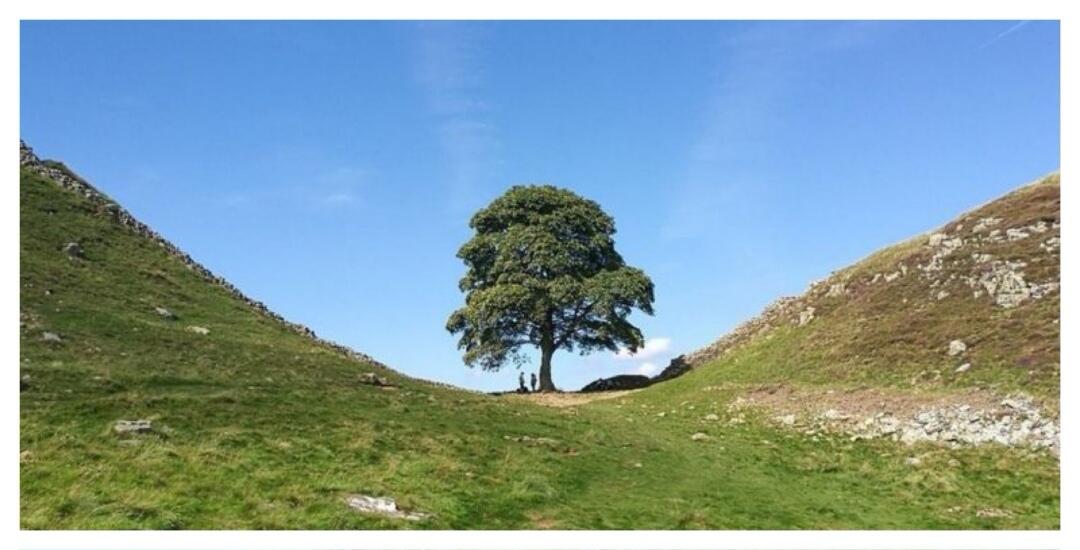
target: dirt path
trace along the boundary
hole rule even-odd
[[[632,390],[582,393],[574,392],[541,393],[521,394],[506,394],[501,397],[508,399],[529,401],[541,405],[559,408],[578,406],[594,401],[622,397],[640,390]]]

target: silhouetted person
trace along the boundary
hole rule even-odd
[[[531,373],[530,383],[532,392],[536,392],[537,390],[537,385],[538,381],[537,376],[535,372]]]
[[[518,393],[528,393],[528,390],[525,385],[525,381],[524,372],[519,372],[519,386]]]

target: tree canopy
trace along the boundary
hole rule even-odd
[[[554,391],[551,375],[551,357],[557,349],[587,353],[624,347],[632,352],[644,345],[641,331],[626,319],[634,309],[653,314],[654,284],[642,270],[627,265],[614,247],[615,221],[595,202],[551,185],[515,186],[473,216],[469,224],[475,233],[457,252],[468,269],[458,286],[465,295],[465,305],[451,314],[446,329],[460,336],[458,347],[463,350],[465,364],[495,371],[509,363],[522,364],[521,346],[532,345],[541,350],[540,390]]]

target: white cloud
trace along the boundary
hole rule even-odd
[[[659,370],[657,365],[653,363],[649,362],[644,362],[637,368],[635,372],[642,375],[649,376],[656,374]]]
[[[655,338],[647,339],[644,346],[635,353],[631,353],[626,349],[621,349],[614,355],[616,359],[625,360],[633,359],[638,360],[653,358],[666,352],[670,347],[671,343],[671,339],[666,337]]]

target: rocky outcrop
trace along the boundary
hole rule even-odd
[[[781,327],[815,331],[815,335],[836,338],[836,334],[820,333],[819,325],[829,325],[829,317],[842,308],[844,315],[862,319],[867,326],[888,317],[891,329],[917,330],[910,321],[898,319],[933,306],[952,307],[959,300],[972,300],[1003,309],[1020,308],[1060,291],[1060,210],[1056,192],[1059,176],[1052,174],[1007,196],[987,204],[925,236],[884,250],[850,267],[811,283],[804,294],[780,299],[769,305],[758,315],[707,346],[679,357],[678,373],[713,361]],[[959,356],[964,352],[952,344],[948,356]],[[924,356],[929,357],[933,350],[926,348]]]
[[[625,390],[643,388],[652,384],[654,380],[647,376],[641,375],[624,374],[611,377],[598,379],[584,386],[580,391],[584,393],[603,391],[608,391]]]

